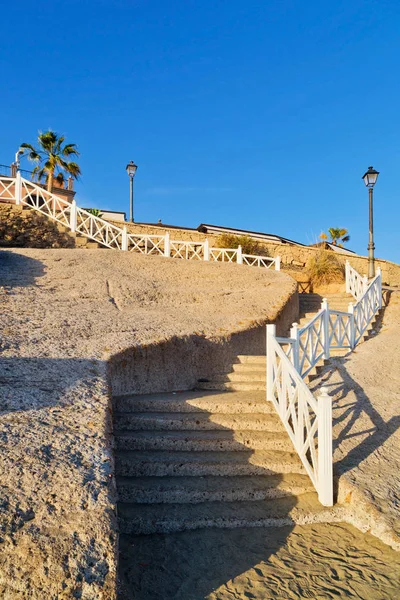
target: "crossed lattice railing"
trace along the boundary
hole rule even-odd
[[[322,303],[321,310],[301,329],[295,323],[291,329],[289,338],[276,337],[274,325],[267,325],[267,400],[272,401],[287,431],[300,458],[318,493],[321,503],[330,506],[333,502],[332,479],[332,410],[329,396],[324,388],[317,402],[303,380],[319,362],[330,357],[330,351],[334,349],[353,349],[360,340],[382,306],[382,275],[379,268],[376,275],[369,283],[347,264],[346,269],[346,288],[358,302],[349,304],[348,312],[331,310],[325,298]]]
[[[136,252],[148,255],[157,255],[188,260],[219,261],[256,266],[260,268],[273,268],[280,271],[280,256],[274,258],[243,254],[240,246],[236,249],[214,248],[210,247],[208,239],[203,242],[183,241],[172,240],[168,232],[163,236],[128,233],[126,227],[119,227],[77,206],[75,201],[70,202],[66,199],[49,192],[39,185],[22,177],[18,170],[16,177],[5,175],[0,175],[0,200],[28,206],[66,227],[73,233],[78,233],[106,247],[126,251]]]
[[[332,409],[331,400],[324,387],[316,400],[295,367],[284,351],[275,334],[275,325],[267,325],[267,400],[272,402],[302,462],[305,469],[318,493],[319,501],[326,506],[331,506],[333,502],[332,443]]]

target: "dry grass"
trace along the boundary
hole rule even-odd
[[[322,250],[308,260],[306,267],[307,272],[313,285],[318,285],[344,281],[344,272],[345,274],[344,266],[334,255],[324,250]]]
[[[238,236],[237,235],[224,233],[217,237],[217,246],[220,248],[237,249],[240,244],[243,254],[257,255],[262,256],[269,256],[268,250],[261,244],[249,236],[248,235]]]

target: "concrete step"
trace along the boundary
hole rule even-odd
[[[248,413],[236,414],[216,413],[210,414],[201,412],[195,413],[152,413],[148,412],[140,413],[127,413],[117,412],[114,418],[114,429],[121,432],[129,430],[140,431],[146,431],[150,430],[159,431],[192,431],[227,430],[234,431],[238,430],[267,431],[283,431],[284,428],[278,415],[274,413]]]
[[[175,476],[214,476],[225,477],[243,475],[267,475],[281,473],[291,473],[304,474],[305,470],[297,454],[278,450],[258,451],[245,450],[240,452],[236,451],[214,452],[210,451],[200,452],[124,451],[118,451],[116,455],[116,476],[131,477],[150,476],[154,477]]]
[[[255,371],[251,370],[239,371],[234,371],[230,373],[225,374],[221,374],[217,379],[218,380],[237,382],[265,382],[266,378],[266,366],[265,364],[262,370]]]
[[[236,363],[259,363],[265,364],[266,359],[266,355],[238,355],[237,358]]]
[[[114,404],[119,412],[177,412],[181,413],[188,412],[221,413],[226,414],[249,413],[271,413],[275,414],[275,410],[271,402],[266,401],[265,393],[256,391],[247,393],[231,391],[190,391],[184,392],[144,395],[137,396],[131,395],[116,397]]]
[[[230,391],[265,391],[266,387],[265,382],[256,383],[250,382],[220,382],[216,381],[210,382],[199,381],[196,385],[196,390],[215,390],[224,391],[222,390]]]
[[[121,503],[119,507],[120,529],[123,534],[141,534],[166,533],[206,528],[272,527],[321,522],[337,522],[344,519],[339,507],[329,508],[323,507],[319,504],[315,493],[308,493],[297,498],[293,496],[249,502],[207,502],[195,504],[157,504],[149,505],[127,504]]]
[[[215,452],[234,451],[242,451],[246,449],[259,450],[275,450],[293,452],[293,446],[286,431],[270,432],[249,430],[235,431],[216,430],[200,431],[184,431],[147,431],[115,432],[115,443],[117,450],[141,450],[186,451],[211,451]]]
[[[212,476],[206,477],[154,477],[118,478],[117,485],[119,501],[125,503],[151,504],[156,503],[179,503],[220,502],[255,501],[292,495],[298,495],[315,491],[308,476],[296,474],[276,474],[278,475],[223,477]]]
[[[266,357],[263,357],[263,362],[257,363],[251,363],[253,362],[245,363],[234,363],[232,366],[233,371],[239,373],[255,372],[265,374],[266,370]]]

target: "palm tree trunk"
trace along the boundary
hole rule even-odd
[[[54,171],[52,171],[48,173],[47,186],[47,191],[52,192],[54,175]]]

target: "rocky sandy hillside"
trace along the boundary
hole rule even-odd
[[[252,323],[274,318],[295,288],[295,282],[284,274],[236,265],[208,264],[120,253],[104,250],[24,250],[0,251],[0,411],[0,535],[2,542],[0,561],[0,597],[5,599],[81,598],[85,600],[110,600],[114,598],[116,566],[116,527],[110,423],[110,400],[106,375],[108,358],[129,347],[186,335],[218,336],[247,328]]]

